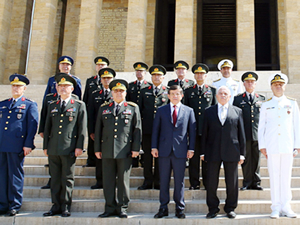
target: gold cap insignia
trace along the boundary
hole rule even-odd
[[[118,82],[116,85],[118,87],[122,86],[122,84]]]
[[[225,61],[222,66],[222,67],[229,66],[231,65],[226,61]]]
[[[138,63],[137,68],[140,68],[142,66],[139,64]]]
[[[16,77],[14,78],[14,82],[16,82],[20,80],[18,79],[20,78]]]
[[[250,74],[249,73],[248,78],[252,78],[253,76],[254,75]]]
[[[202,67],[198,67],[198,70],[202,70]]]
[[[182,63],[180,63],[177,65],[181,67],[182,65]]]
[[[61,82],[65,82],[67,80],[63,77],[61,80]]]
[[[154,69],[155,73],[156,72],[160,70],[157,68]]]
[[[98,62],[102,62],[102,59],[100,58],[99,57]]]
[[[106,70],[107,71],[104,71],[105,76],[106,75],[110,73]]]

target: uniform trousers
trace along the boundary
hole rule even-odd
[[[89,135],[88,139],[88,143],[87,154],[88,155],[87,164],[92,166],[96,165],[96,161],[97,159],[94,152],[94,142]]]
[[[154,161],[154,174],[153,171],[153,157],[151,153],[151,134],[143,134],[142,139],[142,145],[144,152],[144,177],[145,179],[144,184],[148,185],[152,185],[154,182],[154,185],[158,185],[160,184],[159,171],[159,167],[158,158],[155,158]]]
[[[74,184],[75,164],[76,158],[69,155],[48,155],[49,164],[49,168],[51,179],[51,197],[53,205],[51,209],[53,211],[63,211],[67,210],[70,211],[71,207],[72,199],[72,195]]]
[[[132,158],[123,158],[119,159],[107,158],[102,158],[103,174],[103,189],[105,200],[105,212],[114,213],[127,212],[128,206],[130,199],[130,175],[132,164]],[[117,189],[117,201],[116,198],[116,187]]]
[[[23,194],[24,174],[23,165],[24,161],[24,157],[20,157],[18,153],[0,152],[0,191],[1,189],[0,198],[0,211],[8,211],[13,209],[19,211],[21,207],[22,203]]]
[[[286,153],[284,154],[268,154],[268,168],[270,179],[270,188],[272,205],[271,206],[272,211],[285,212],[290,212],[291,208],[290,202],[292,198],[291,187],[292,165],[293,163],[293,154]]]

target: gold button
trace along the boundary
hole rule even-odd
[[[153,112],[156,113],[156,111]]]
[[[157,108],[156,104],[154,107]]]
[[[63,120],[60,120],[60,122],[63,122]]]
[[[252,120],[252,124],[254,121],[255,120]]]
[[[117,132],[117,129],[114,129],[114,132]]]
[[[201,115],[200,111],[199,114],[200,115]]]
[[[114,135],[114,138],[117,138],[117,135]]]
[[[277,134],[280,135],[280,134],[281,133]]]
[[[6,117],[9,119],[10,117],[11,116]]]
[[[278,108],[279,111],[281,108]]]
[[[63,114],[61,114],[61,117],[63,117]]]
[[[62,134],[61,133],[59,130],[58,134]]]
[[[63,128],[62,127],[60,124],[59,128]]]
[[[198,103],[201,104],[201,101]]]
[[[10,122],[6,121],[6,125],[7,124]]]
[[[280,116],[277,117],[280,118]]]
[[[10,114],[12,111],[9,111]]]
[[[201,109],[201,107],[198,108]]]
[[[119,124],[115,123],[115,126]]]
[[[198,97],[201,99],[201,96]]]
[[[9,128],[6,127],[3,129],[7,130]]]
[[[118,120],[118,117],[115,117],[116,120]]]
[[[21,137],[24,138],[23,134]]]
[[[138,95],[140,92],[141,91],[138,91]]]
[[[253,113],[255,111],[252,110],[251,112]]]
[[[251,117],[254,117],[254,115],[251,115]]]
[[[280,124],[277,125],[280,126]]]
[[[154,102],[157,103],[157,101]]]

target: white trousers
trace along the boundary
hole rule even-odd
[[[291,208],[290,202],[292,198],[291,187],[292,165],[293,165],[293,153],[289,154],[268,154],[268,168],[270,180],[270,188],[272,205],[271,206],[272,211],[285,212],[290,212]]]

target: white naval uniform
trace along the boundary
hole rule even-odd
[[[228,87],[231,92],[231,97],[229,101],[229,102],[231,105],[233,104],[234,96],[236,96],[236,95],[244,92],[244,90],[243,86],[241,82],[232,78],[233,77],[225,78],[222,75],[221,79],[219,79],[213,82],[212,85],[218,89],[219,87],[224,86]]]
[[[274,96],[269,100],[263,103],[261,107],[258,131],[258,139],[259,149],[265,148],[268,156],[268,167],[270,179],[271,197],[272,203],[271,207],[272,211],[285,212],[290,212],[291,210],[290,202],[292,198],[291,189],[291,181],[293,158],[293,150],[296,148],[300,148],[300,118],[298,105],[296,101],[288,98],[284,95],[278,98]]]

